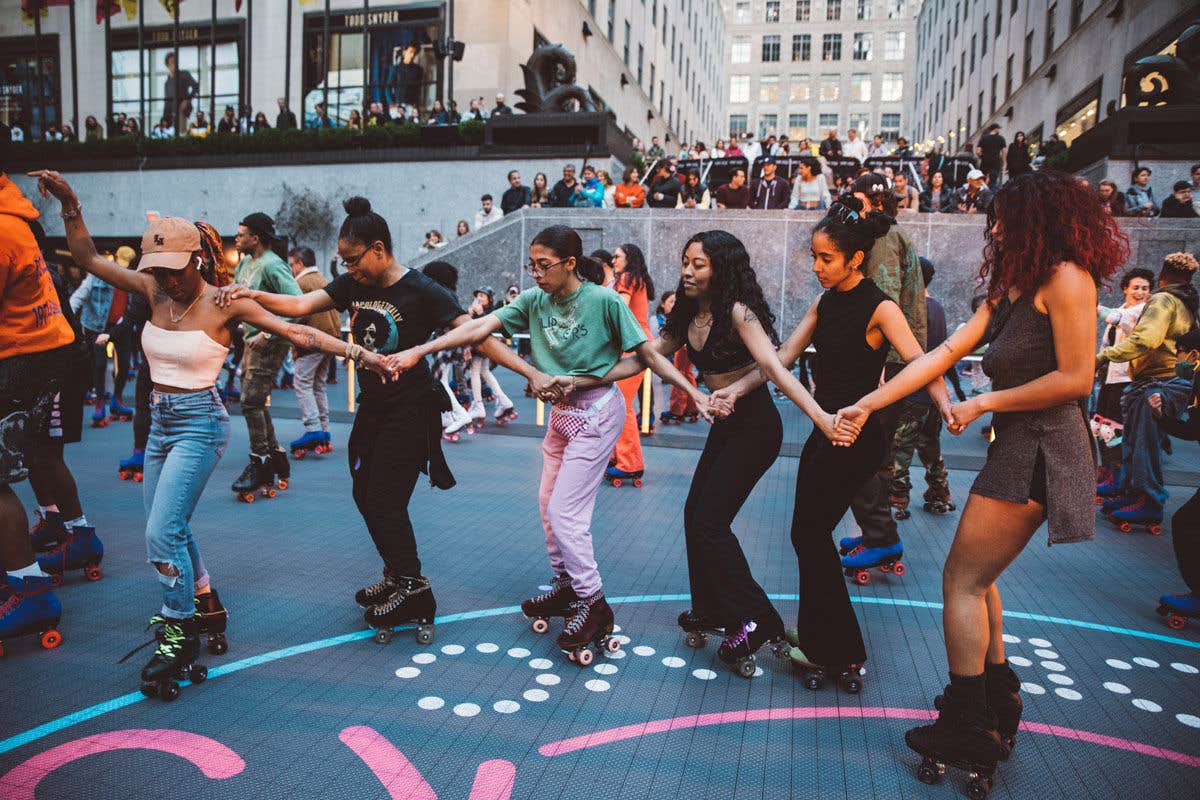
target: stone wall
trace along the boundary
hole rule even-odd
[[[598,247],[610,250],[627,242],[642,247],[659,293],[678,284],[678,264],[683,245],[694,233],[719,227],[745,241],[766,297],[779,320],[781,332],[792,330],[821,289],[812,273],[809,237],[821,213],[789,211],[611,210],[529,209],[437,251],[408,262],[417,267],[434,258],[448,261],[460,269],[460,294],[464,295],[485,284],[500,292],[513,283],[524,289],[534,284],[521,266],[528,261],[528,244],[540,229],[555,224],[571,224],[582,236],[586,253]],[[979,292],[977,275],[984,242],[984,219],[973,215],[901,215],[901,226],[922,254],[933,262],[938,271],[930,291],[945,305],[950,330],[970,317],[970,299]],[[1179,251],[1200,252],[1200,220],[1120,220],[1132,243],[1128,267],[1143,266],[1156,271],[1167,253]],[[1115,300],[1119,294],[1115,287],[1101,292],[1102,299]]]

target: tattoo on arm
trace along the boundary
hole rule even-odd
[[[746,307],[744,311],[744,322],[751,322],[757,321],[758,318],[750,308]]]
[[[945,341],[939,346],[945,348],[948,352],[953,353],[953,348],[950,346],[948,341]]]
[[[303,348],[309,350],[314,350],[318,349],[318,339],[316,333],[313,331],[307,331],[302,334],[303,340]]]

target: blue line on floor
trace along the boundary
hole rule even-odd
[[[132,692],[64,716],[4,740],[0,740],[0,755],[60,731],[146,699],[140,692]],[[373,630],[362,630],[296,645],[256,655],[210,669],[210,679],[282,659],[373,637]],[[1063,625],[1157,641],[1200,650],[1200,642],[1122,627],[1006,609],[1004,613],[1007,618]],[[436,617],[435,625],[520,613],[520,606],[503,606]],[[851,598],[852,602],[868,605],[878,605],[940,610],[943,605],[935,602],[860,596]],[[626,595],[608,599],[613,604],[672,602],[690,602],[690,594]],[[799,601],[798,594],[768,594],[770,599],[776,601]]]

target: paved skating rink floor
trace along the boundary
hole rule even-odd
[[[228,654],[202,656],[211,677],[170,704],[140,696],[137,675],[150,650],[120,665],[117,659],[145,638],[145,621],[160,605],[159,583],[145,560],[141,485],[117,480],[116,464],[132,447],[129,423],[84,432],[84,443],[67,448],[86,510],[106,545],[103,580],[90,584],[76,571],[61,588],[63,645],[43,652],[31,637],[11,641],[0,667],[0,798],[471,798],[951,798],[963,795],[963,778],[952,769],[938,787],[920,784],[902,731],[927,717],[946,679],[940,608],[940,571],[959,515],[933,516],[917,508],[901,526],[908,572],[850,589],[867,641],[869,658],[863,693],[806,690],[791,667],[761,650],[757,677],[741,679],[719,661],[713,639],[700,651],[686,648],[674,618],[689,605],[681,512],[705,425],[672,427],[647,440],[644,488],[601,486],[593,528],[596,551],[624,647],[586,669],[567,662],[548,636],[535,635],[517,607],[550,579],[536,503],[540,453],[532,401],[520,401],[521,419],[504,431],[487,430],[446,447],[459,486],[446,493],[419,484],[411,509],[424,563],[439,602],[436,640],[424,648],[403,632],[389,646],[374,643],[351,596],[379,576],[380,563],[348,492],[345,412],[333,427],[334,453],[293,463],[292,487],[275,499],[239,504],[227,488],[246,462],[247,434],[235,404],[232,440],[192,520],[207,565],[230,613]],[[1200,798],[1200,625],[1173,632],[1155,612],[1159,593],[1182,590],[1167,536],[1123,535],[1101,518],[1095,542],[1046,548],[1044,529],[1002,578],[1009,658],[1023,681],[1025,714],[1015,756],[997,772],[994,798]],[[796,614],[797,571],[788,536],[798,449],[809,428],[794,408],[783,404],[786,451],[760,483],[734,525],[755,573],[787,620]],[[960,507],[985,449],[975,428],[957,439],[944,434],[954,499]],[[1200,481],[1196,445],[1178,442],[1168,464],[1172,512]],[[290,391],[273,393],[279,436],[285,443],[301,433]],[[338,408],[346,409],[345,377],[331,392]],[[28,510],[35,507],[26,483],[17,489]],[[848,517],[834,535],[854,533]]]

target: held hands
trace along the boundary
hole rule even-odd
[[[538,371],[530,381],[530,386],[536,397],[544,402],[556,402],[562,399],[573,390],[575,382],[571,376],[562,375],[558,376],[551,376]]]
[[[835,446],[849,446],[854,443],[870,416],[870,411],[858,405],[852,405],[839,410],[836,415],[822,415],[813,422]],[[829,420],[828,431],[824,424],[826,416]]]
[[[254,291],[243,285],[234,283],[218,288],[214,296],[214,300],[218,307],[223,308],[229,307],[233,301],[243,297],[253,299]]]
[[[400,370],[394,369],[389,362],[390,357],[381,356],[377,353],[370,351],[364,351],[362,355],[357,359],[359,364],[363,367],[378,374],[386,381],[395,381],[399,376]]]
[[[732,387],[727,387],[712,392],[708,397],[708,408],[712,417],[718,419],[723,419],[733,413],[736,402],[738,398]]]
[[[414,347],[400,352],[386,356],[382,358],[382,366],[393,379],[400,374],[412,369],[421,359]]]
[[[962,433],[970,423],[982,415],[984,411],[979,402],[977,397],[953,405],[950,410],[950,418],[946,420],[947,426],[951,433],[957,435]]]

